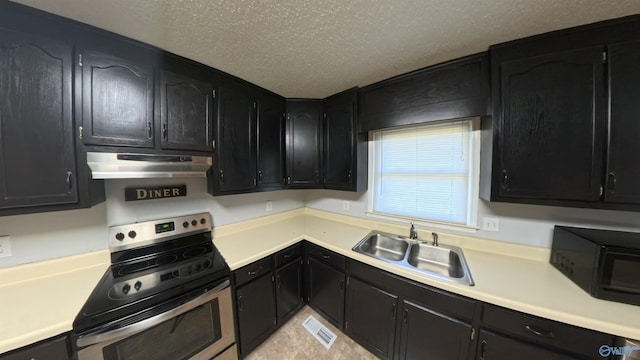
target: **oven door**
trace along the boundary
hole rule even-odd
[[[189,360],[210,359],[220,353],[235,342],[235,334],[229,280],[225,280],[213,289],[192,299],[177,299],[175,306],[167,311],[147,317],[143,313],[129,316],[115,324],[111,324],[105,329],[79,335],[76,342],[79,360],[123,360],[127,359],[172,360]]]

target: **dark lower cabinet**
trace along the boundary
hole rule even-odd
[[[0,158],[0,210],[50,205],[72,204],[78,202],[78,182],[72,112],[72,46],[64,43],[11,31],[0,28]]]
[[[67,335],[63,335],[48,339],[32,345],[5,353],[0,355],[0,360],[67,360],[72,359],[69,349],[71,349]]]
[[[405,300],[402,305],[399,358],[404,360],[423,359],[427,353],[429,359],[448,360],[459,360],[468,359],[472,342],[471,338],[472,330],[471,325],[418,304]]]
[[[347,334],[377,356],[383,359],[392,359],[393,355],[396,330],[396,318],[398,311],[398,296],[385,291],[350,276],[348,283],[346,301],[346,311],[345,330]]]
[[[238,328],[240,348],[240,353],[246,355],[254,349],[271,334],[277,325],[275,298],[273,288],[273,278],[271,272],[236,289],[236,306],[238,317]]]
[[[281,267],[276,269],[275,273],[276,289],[277,317],[278,323],[282,324],[298,311],[304,305],[302,293],[302,273],[303,261],[300,257],[290,263]]]
[[[483,330],[480,333],[476,360],[511,360],[515,359],[528,360],[536,360],[540,359],[551,360],[574,360],[585,359],[580,357],[575,357],[568,355],[547,350],[542,347],[529,344]],[[595,353],[592,359],[597,359]]]
[[[307,286],[308,296],[307,301],[310,307],[322,315],[339,329],[343,329],[344,319],[345,279],[344,271],[339,270],[328,264],[310,256],[307,260]]]

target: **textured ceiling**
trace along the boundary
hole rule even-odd
[[[321,98],[354,86],[362,86],[432,64],[486,50],[489,45],[549,31],[632,14],[640,13],[640,0],[352,0],[122,0],[16,0],[21,3],[139,40],[211,66],[288,97]]]

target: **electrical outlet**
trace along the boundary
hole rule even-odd
[[[266,212],[271,212],[272,210],[272,201],[270,200],[268,201],[266,201]]]
[[[10,257],[12,255],[10,239],[10,236],[6,235],[4,236],[0,236],[0,258]]]
[[[489,231],[492,232],[498,232],[499,230],[499,220],[498,218],[484,217],[483,220],[483,230]]]
[[[350,210],[350,201],[345,201],[347,200],[343,201],[343,210],[348,211]]]

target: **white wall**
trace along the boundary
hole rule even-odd
[[[493,232],[478,230],[475,234],[459,233],[462,234],[482,238],[541,247],[551,247],[553,225],[557,224],[623,230],[640,232],[640,213],[603,210],[569,208],[501,203],[490,203],[480,200],[478,222],[482,225],[482,218],[486,216],[499,218],[499,232]],[[305,203],[307,207],[358,217],[366,218],[368,196],[367,192],[357,194],[346,192],[327,190],[313,190],[306,193]],[[350,210],[343,210],[343,201],[349,201]],[[457,233],[448,230],[442,232]]]
[[[197,179],[165,179],[107,180],[105,186],[107,201],[89,209],[0,217],[0,235],[10,235],[11,239],[12,257],[0,258],[0,268],[105,249],[107,248],[107,230],[109,226],[200,212],[210,212],[213,217],[214,227],[304,207],[304,192],[291,190],[213,197],[207,193],[206,178]],[[128,186],[143,185],[172,185],[175,184],[187,184],[187,196],[183,198],[161,199],[128,202],[124,201],[124,188]],[[272,201],[272,212],[266,212],[266,201]]]

